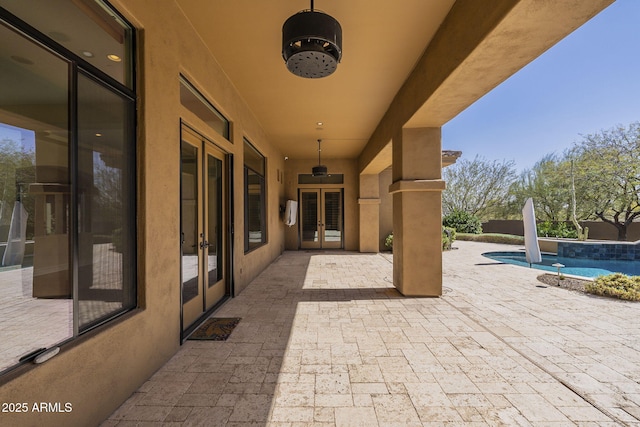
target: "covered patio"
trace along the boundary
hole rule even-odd
[[[468,425],[579,425],[600,426],[635,425],[640,422],[640,324],[634,321],[640,314],[640,305],[578,293],[554,287],[542,287],[536,270],[495,263],[479,255],[483,252],[514,247],[472,242],[456,242],[452,251],[443,253],[443,296],[439,298],[405,298],[392,285],[392,254],[364,254],[344,252],[285,252],[238,296],[213,315],[243,318],[227,341],[190,341],[105,422],[102,426],[128,425],[132,422],[162,422],[172,425],[247,425],[430,426],[450,422]]]
[[[65,413],[4,413],[4,425],[87,425],[124,423],[248,424],[347,423],[408,425],[446,420],[514,424],[587,419],[604,423],[633,419],[638,394],[637,353],[631,348],[636,306],[534,287],[536,273],[483,264],[464,250],[441,253],[442,169],[459,155],[442,149],[442,126],[615,1],[611,0],[407,0],[400,2],[322,2],[320,6],[344,28],[344,54],[334,75],[310,80],[288,72],[281,51],[311,40],[283,41],[283,22],[304,12],[308,2],[100,0],[0,1],[1,61],[0,127],[12,137],[2,144],[26,166],[9,168],[4,205],[26,217],[17,234],[5,223],[6,243],[33,244],[33,265],[12,255],[2,286],[8,290],[0,320],[11,324],[0,338],[21,344],[3,353],[0,399],[4,402],[58,402],[74,409]],[[182,342],[209,314],[243,317],[229,342]],[[297,202],[297,224],[285,224],[284,211]],[[394,236],[394,254],[378,254],[391,230]],[[52,310],[41,309],[39,298],[67,300]],[[25,302],[37,304],[38,316],[22,316]]]

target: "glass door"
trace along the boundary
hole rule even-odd
[[[225,154],[191,130],[183,126],[181,146],[181,225],[182,271],[181,291],[182,299],[182,320],[183,330],[187,329],[197,321],[212,307],[228,294],[225,277],[225,265],[226,243],[224,232],[226,228]]]
[[[301,190],[300,217],[301,249],[317,249],[321,248],[320,235],[321,225],[320,202],[320,190]]]
[[[343,247],[343,212],[342,189],[302,189],[300,192],[300,236],[301,234],[300,244],[301,248],[306,249],[337,249]]]
[[[322,239],[321,244],[323,248],[342,248],[343,236],[343,220],[342,197],[342,189],[321,190],[322,220],[322,234],[321,232]]]
[[[204,181],[205,187],[204,220],[203,255],[205,262],[204,269],[206,273],[205,310],[209,309],[225,296],[224,265],[223,257],[224,251],[224,246],[223,232],[225,228],[224,214],[227,210],[223,192],[226,187],[224,183],[225,174],[223,173],[224,161],[224,154],[208,144],[205,144],[205,170],[206,176]]]

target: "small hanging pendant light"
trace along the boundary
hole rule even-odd
[[[283,25],[282,55],[289,71],[298,76],[306,78],[320,78],[328,76],[335,71],[342,55],[342,30],[338,21],[325,13],[314,10],[313,0],[311,0],[311,9],[302,11],[288,18]]]
[[[312,168],[312,176],[317,177],[324,177],[328,176],[328,170],[327,166],[321,164],[321,159],[320,155],[321,151],[321,139],[317,139],[318,145],[318,165],[313,167]]]

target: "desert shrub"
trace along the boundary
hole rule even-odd
[[[520,245],[524,244],[524,237],[520,236],[504,234],[493,233],[477,234],[461,233],[457,233],[457,239],[464,241],[473,241],[491,243],[511,244],[516,245]]]
[[[393,249],[393,232],[392,232],[385,238],[385,242],[384,243],[387,248],[392,249]]]
[[[563,222],[545,221],[537,224],[537,233],[539,237],[546,237],[569,238],[578,238],[577,230],[568,227],[567,223]]]
[[[442,244],[443,250],[447,250],[451,249],[451,245],[456,238],[456,230],[452,228],[442,227]],[[390,233],[385,239],[384,243],[386,247],[392,250],[393,248],[393,233]]]
[[[482,227],[480,219],[476,216],[467,212],[455,210],[443,217],[443,226],[453,228],[459,233],[467,233],[478,234],[482,233]]]
[[[615,273],[610,275],[597,277],[593,282],[586,283],[585,288],[586,291],[593,294],[605,296],[610,296],[631,301],[640,301],[640,276],[629,276],[619,273]]]
[[[452,243],[455,241],[456,237],[456,231],[454,228],[446,227],[442,226],[442,249],[445,250],[450,250],[451,248]]]

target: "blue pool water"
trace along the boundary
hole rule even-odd
[[[640,262],[636,261],[618,260],[594,260],[573,258],[559,257],[554,255],[542,254],[542,263],[532,264],[532,268],[553,272],[557,272],[557,268],[551,265],[555,263],[560,263],[566,266],[561,269],[561,273],[566,274],[592,278],[617,272],[635,276],[640,275]],[[488,252],[481,255],[496,261],[527,267],[529,266],[524,252]]]

